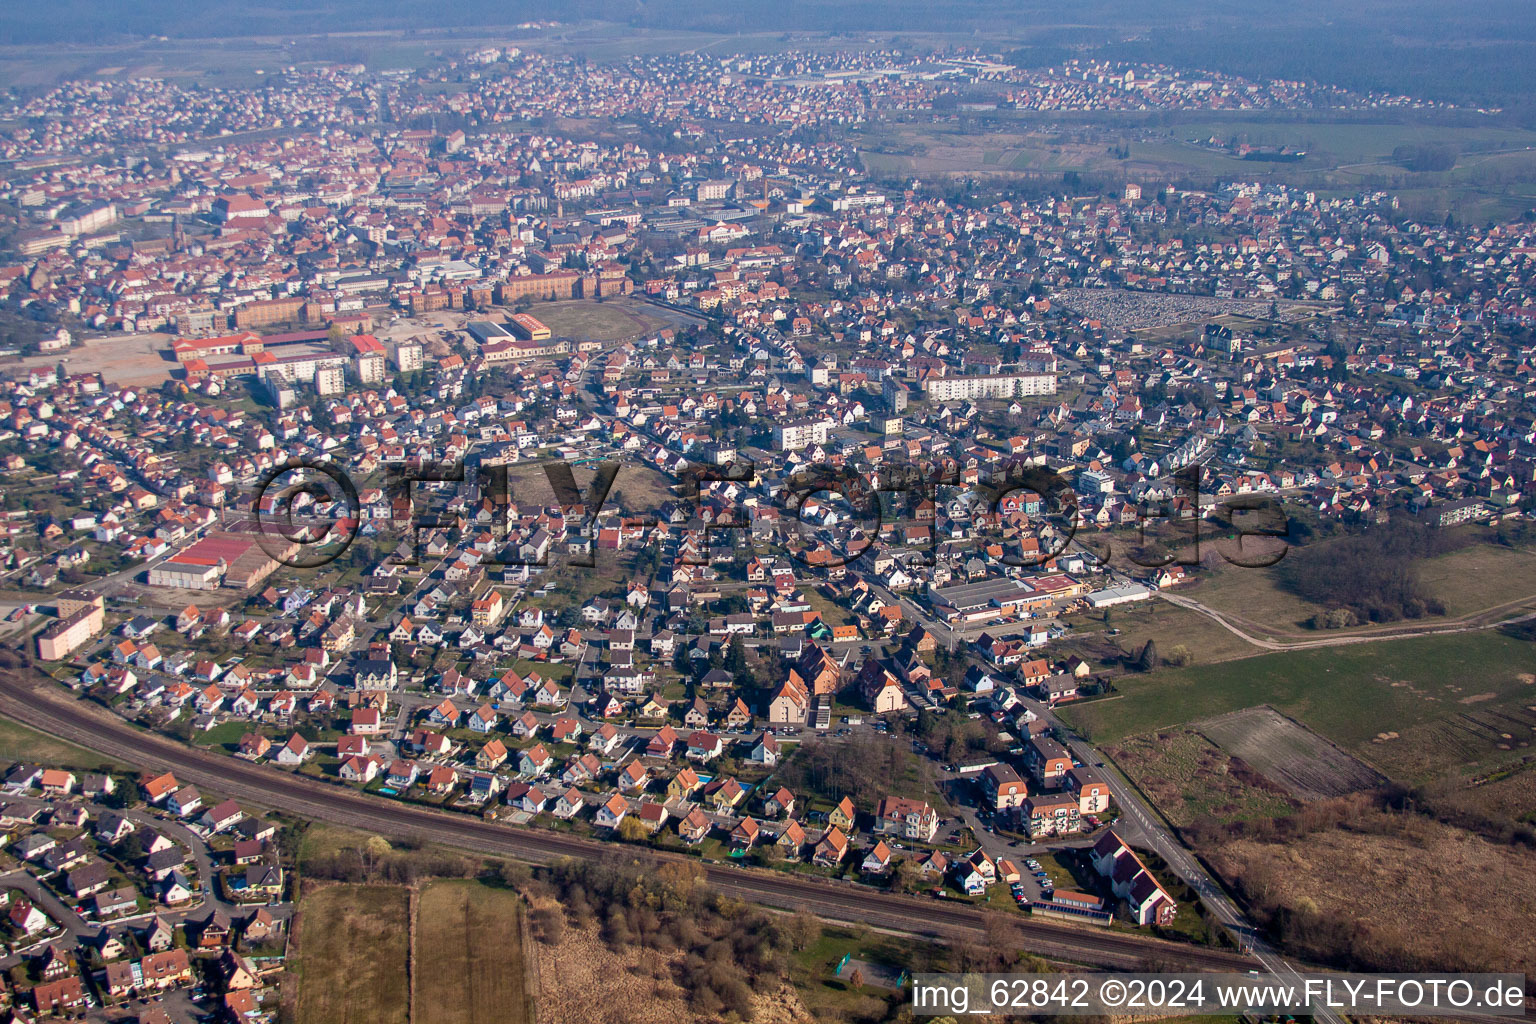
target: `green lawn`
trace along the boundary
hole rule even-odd
[[[127,767],[103,755],[34,730],[9,719],[0,718],[0,760],[7,761],[25,760],[64,767],[97,770],[106,767],[116,771],[127,770]]]
[[[241,737],[250,732],[258,732],[262,731],[255,723],[241,720],[232,720],[221,723],[206,731],[197,734],[192,738],[195,745],[212,748],[221,747],[232,749],[239,744]]]
[[[1400,778],[1456,766],[1499,753],[1501,741],[1512,751],[1531,741],[1530,723],[1520,730],[1518,719],[1529,718],[1525,706],[1536,700],[1536,654],[1529,643],[1490,631],[1330,648],[1272,653],[1225,664],[1195,666],[1116,680],[1121,697],[1062,710],[1063,719],[1100,745],[1258,704],[1271,704],[1391,775]],[[1462,734],[1455,744],[1445,742],[1444,730],[1488,730],[1487,715],[1510,714],[1515,719],[1495,725],[1481,745]]]

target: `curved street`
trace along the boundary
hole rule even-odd
[[[1536,612],[1485,623],[1476,623],[1460,619],[1462,623],[1413,629],[1390,633],[1350,634],[1289,642],[1279,642],[1256,637],[1236,625],[1220,612],[1191,598],[1159,590],[1157,596],[1177,606],[1208,617],[1245,642],[1267,651],[1282,651],[1356,645],[1360,644],[1480,631],[1536,620]]]
[[[32,727],[146,769],[174,771],[180,779],[227,795],[249,807],[260,807],[394,837],[426,837],[436,843],[540,864],[567,857],[602,859],[622,848],[610,843],[517,827],[363,794],[347,788],[194,749],[138,729],[100,709],[71,698],[19,671],[0,672],[0,713]],[[865,924],[904,934],[934,937],[955,934],[985,935],[992,920],[1012,923],[1024,949],[1049,958],[1130,970],[1152,960],[1193,969],[1248,970],[1256,961],[1238,954],[1163,941],[1142,935],[1097,930],[996,914],[969,905],[889,894],[858,885],[724,865],[705,865],[706,880],[717,889],[772,907],[790,910],[806,909],[826,919]],[[657,861],[673,855],[646,852]]]

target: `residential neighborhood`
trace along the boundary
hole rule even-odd
[[[321,1024],[377,1016],[387,987],[400,1024],[420,1024],[457,1000],[468,1016],[606,1021],[648,992],[662,1020],[895,1020],[914,971],[1146,966],[1294,976],[1300,964],[1399,973],[1445,967],[1444,935],[1474,927],[1446,889],[1527,875],[1536,491],[1536,216],[1526,90],[1450,90],[1429,59],[1412,76],[1226,39],[1173,49],[1162,11],[1073,12],[1085,24],[922,28],[884,12],[660,13],[668,4],[483,19],[473,12],[307,13],[313,24],[226,38],[275,15],[212,3],[173,30],[148,10],[59,39],[38,14],[0,68],[0,765],[0,1010],[103,1024]],[[1506,937],[1522,907],[1497,892],[1488,934]],[[450,994],[434,958],[477,960]],[[1413,900],[1379,887],[1409,871],[1429,877]],[[1524,37],[1494,25],[1455,58]],[[502,971],[479,970],[491,933]]]

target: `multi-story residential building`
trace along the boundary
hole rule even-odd
[[[1098,873],[1109,879],[1113,893],[1126,901],[1131,916],[1139,925],[1154,924],[1166,926],[1172,923],[1177,911],[1177,904],[1146,867],[1137,855],[1112,828],[1092,847],[1091,860]]]
[[[996,374],[967,376],[933,376],[922,382],[922,390],[931,401],[946,402],[961,400],[996,399],[1050,395],[1056,393],[1057,383],[1055,374]]]
[[[41,660],[50,661],[63,659],[100,632],[104,624],[104,600],[102,596],[83,591],[64,591],[57,600],[56,607],[61,617],[40,633],[37,639],[38,656]]]
[[[774,425],[772,432],[772,442],[776,451],[796,451],[813,445],[826,444],[830,423],[823,419],[808,419]]]
[[[1026,785],[1015,769],[1005,764],[995,764],[987,767],[982,773],[979,783],[988,804],[995,810],[999,811],[1022,806],[1028,794]]]
[[[938,830],[938,814],[927,802],[898,797],[885,797],[879,803],[876,814],[875,830],[882,833],[900,835],[906,838],[928,842],[932,841]]]
[[[1061,789],[1066,783],[1068,774],[1073,770],[1072,758],[1063,745],[1047,736],[1034,736],[1027,744],[1024,751],[1025,761],[1031,773],[1041,784],[1044,789],[1051,790]]]
[[[420,343],[413,341],[402,341],[393,344],[393,361],[398,371],[402,373],[411,373],[421,370],[424,364],[423,357],[423,348]]]
[[[1027,798],[1022,805],[1021,814],[1023,824],[1032,838],[1076,833],[1081,830],[1081,818],[1077,801],[1069,796],[1041,796]]]

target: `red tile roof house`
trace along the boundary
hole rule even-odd
[[[168,772],[161,775],[152,777],[144,781],[141,786],[145,799],[153,804],[158,804],[178,788],[178,784],[173,774]]]
[[[616,828],[620,824],[630,811],[630,806],[627,800],[622,795],[615,793],[598,809],[594,818],[595,824],[601,827]]]
[[[723,750],[723,746],[720,736],[701,731],[696,731],[688,737],[688,747],[686,755],[689,759],[703,762],[707,762],[719,756]]]
[[[1141,925],[1152,924],[1167,926],[1171,924],[1177,912],[1177,904],[1156,880],[1137,855],[1114,831],[1110,830],[1093,846],[1091,858],[1096,870],[1111,880],[1111,888],[1115,895],[1125,900],[1132,919]]]
[[[58,769],[47,769],[42,772],[39,781],[39,786],[45,795],[56,796],[66,795],[73,791],[77,781],[76,776],[69,772]]]
[[[813,856],[813,862],[818,865],[825,866],[834,866],[842,861],[848,851],[848,843],[847,838],[841,830],[834,826],[828,830],[816,847]]]
[[[383,731],[380,712],[374,708],[361,708],[353,711],[349,731],[354,735],[377,735]]]
[[[207,810],[201,818],[200,823],[215,832],[219,832],[236,824],[245,816],[234,800],[227,800]]]
[[[685,843],[692,845],[702,841],[709,833],[711,826],[709,820],[700,809],[696,807],[684,818],[680,819],[677,826],[679,835]]]
[[[585,801],[581,793],[573,787],[563,793],[557,798],[553,812],[555,816],[564,819],[569,819],[580,813],[585,806]]]
[[[69,1010],[81,1005],[87,1000],[82,981],[79,977],[67,977],[58,980],[41,983],[31,990],[31,996],[35,1010],[40,1014],[49,1014],[61,1010]]]
[[[645,801],[641,805],[637,813],[639,819],[651,833],[658,832],[670,818],[670,813],[664,805],[650,801]]]
[[[886,797],[881,800],[877,809],[875,831],[931,842],[938,829],[938,815],[930,805],[925,802],[896,797]]]
[[[732,831],[730,837],[733,844],[742,848],[749,848],[760,838],[761,830],[756,821],[750,817],[744,817],[735,827]]]
[[[861,872],[865,874],[879,875],[885,873],[891,866],[892,852],[883,840],[879,840],[865,857],[861,865]]]

